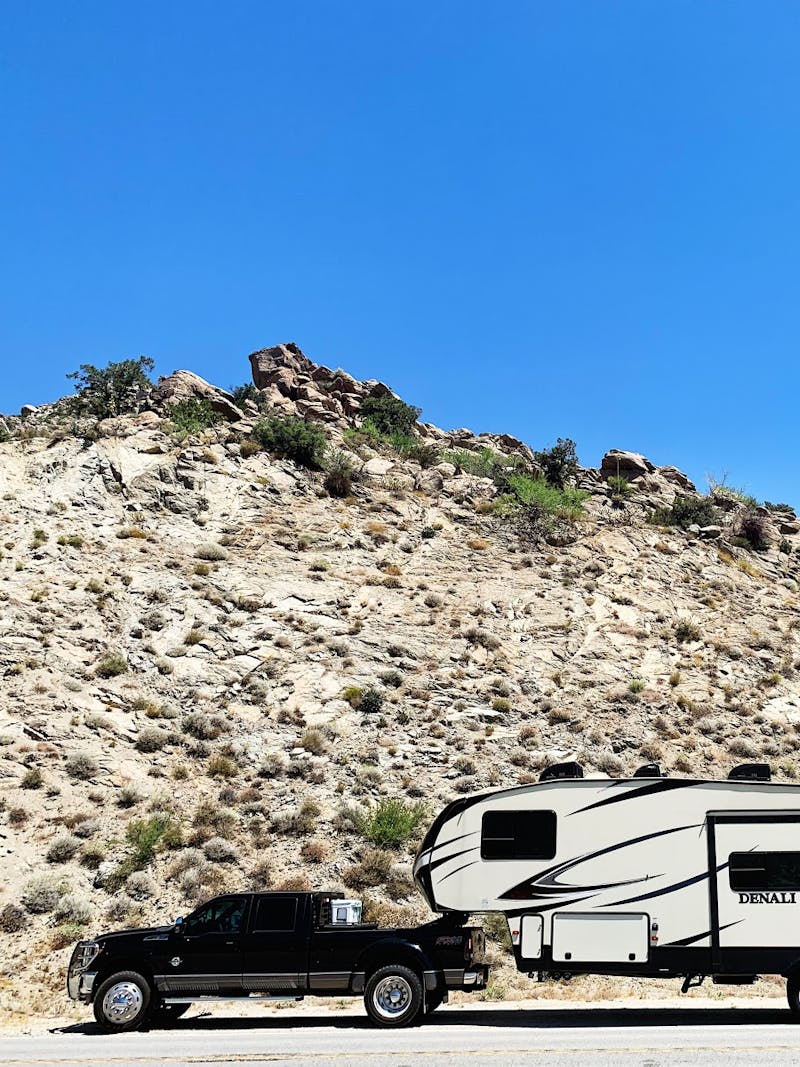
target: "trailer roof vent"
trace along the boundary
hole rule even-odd
[[[751,763],[736,766],[730,772],[728,776],[728,780],[761,781],[771,781],[771,776],[770,767],[766,764]]]
[[[664,777],[659,764],[655,763],[646,764],[638,768],[633,775],[634,778],[660,778]]]
[[[584,778],[583,769],[581,765],[576,762],[566,762],[564,763],[554,764],[544,769],[540,775],[540,782],[556,779],[569,779]]]

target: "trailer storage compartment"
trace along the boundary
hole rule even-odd
[[[552,957],[555,962],[572,963],[583,963],[644,962],[648,959],[649,927],[648,915],[641,913],[584,913],[567,912],[552,916]]]

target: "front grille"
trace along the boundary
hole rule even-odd
[[[69,969],[70,973],[81,973],[87,969],[99,953],[100,947],[96,942],[88,941],[86,942],[79,942],[74,951],[70,962]]]

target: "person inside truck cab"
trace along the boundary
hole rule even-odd
[[[247,898],[225,899],[214,901],[188,919],[183,925],[183,934],[192,936],[209,933],[238,933],[241,929]]]

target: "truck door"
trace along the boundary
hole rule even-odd
[[[310,899],[307,895],[274,893],[255,896],[249,931],[245,942],[243,983],[246,992],[259,992],[303,991],[307,989],[310,928]]]
[[[712,952],[716,966],[724,966],[726,949],[765,949],[800,945],[800,812],[746,813],[717,813],[708,815]]]
[[[163,972],[158,985],[167,992],[209,994],[229,991],[242,993],[242,957],[241,938],[250,901],[249,894],[216,898],[198,909],[185,920],[179,931],[170,935],[168,940],[158,943],[158,959],[154,958],[154,968]]]

